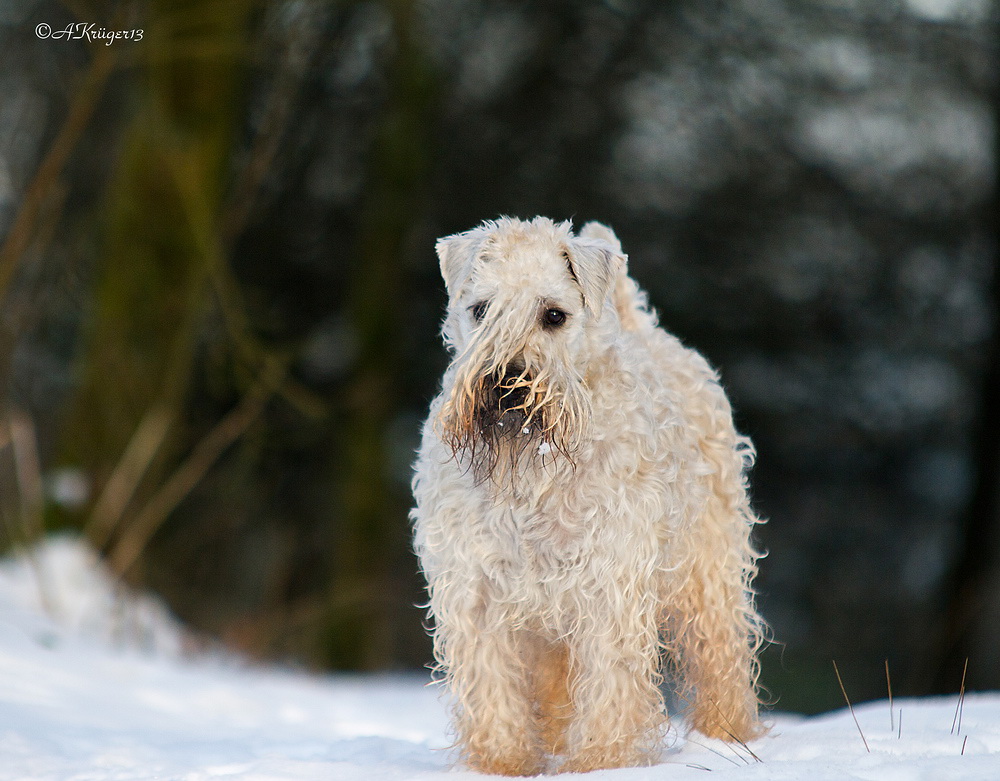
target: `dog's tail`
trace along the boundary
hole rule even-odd
[[[605,241],[627,261],[620,266],[620,272],[613,291],[614,303],[624,330],[637,331],[656,327],[657,323],[656,315],[649,307],[647,295],[628,274],[627,257],[623,251],[619,240],[611,228],[599,222],[594,221],[584,224],[578,233],[581,237]]]

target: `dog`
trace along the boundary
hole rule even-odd
[[[450,690],[456,745],[466,766],[485,773],[518,776],[655,764],[669,724],[663,690],[664,679],[676,683],[675,699],[685,704],[691,727],[710,737],[743,742],[760,734],[757,655],[764,631],[751,590],[759,556],[750,538],[757,519],[749,504],[747,474],[755,453],[749,440],[736,432],[729,402],[706,359],[657,326],[657,317],[627,269],[627,260],[613,231],[591,222],[574,235],[571,224],[538,217],[528,222],[506,217],[439,240],[436,247],[449,300],[441,334],[452,359],[425,423],[413,481],[414,544],[428,587],[437,678]]]

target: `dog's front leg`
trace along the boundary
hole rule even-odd
[[[629,610],[627,615],[621,615],[622,600],[617,600],[600,607],[595,606],[581,623],[579,633],[571,640],[572,674],[571,692],[574,718],[570,731],[568,758],[560,769],[564,772],[585,772],[597,769],[650,764],[656,760],[658,744],[666,725],[663,697],[659,689],[659,651],[655,611]]]
[[[543,753],[524,655],[525,633],[513,627],[508,612],[498,605],[481,602],[473,611],[456,615],[450,611],[441,611],[435,632],[435,650],[453,696],[454,720],[458,746],[468,766],[483,773],[516,776],[536,775],[544,770]]]

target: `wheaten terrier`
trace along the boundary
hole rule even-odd
[[[504,218],[438,241],[437,249],[449,299],[442,335],[452,357],[423,433],[413,486],[416,550],[427,579],[437,670],[451,691],[457,745],[470,768],[513,776],[654,763],[668,720],[661,686],[665,666],[695,730],[728,740],[747,740],[759,732],[756,653],[762,634],[751,587],[758,557],[749,539],[756,518],[748,502],[745,472],[754,456],[751,443],[734,430],[731,408],[714,372],[703,358],[659,327],[643,293],[629,276],[619,242],[608,228],[592,222],[574,236],[569,223]]]

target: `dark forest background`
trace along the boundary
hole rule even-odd
[[[0,1],[0,547],[21,544],[48,530],[84,532],[125,580],[157,590],[195,630],[251,654],[337,669],[418,668],[430,659],[422,622],[422,584],[408,543],[409,476],[420,423],[446,360],[437,333],[445,297],[433,251],[434,239],[501,214],[604,221],[615,228],[663,323],[718,366],[744,429],[759,447],[753,499],[763,517],[760,604],[778,642],[765,655],[764,680],[779,708],[816,712],[843,702],[830,664],[835,658],[853,700],[884,696],[887,659],[895,695],[957,690],[968,658],[968,688],[1000,688],[1000,344],[997,329],[997,4],[983,0],[608,0],[601,2],[144,0],[125,2]],[[141,40],[39,38],[40,22],[57,32],[76,22],[143,33]]]

